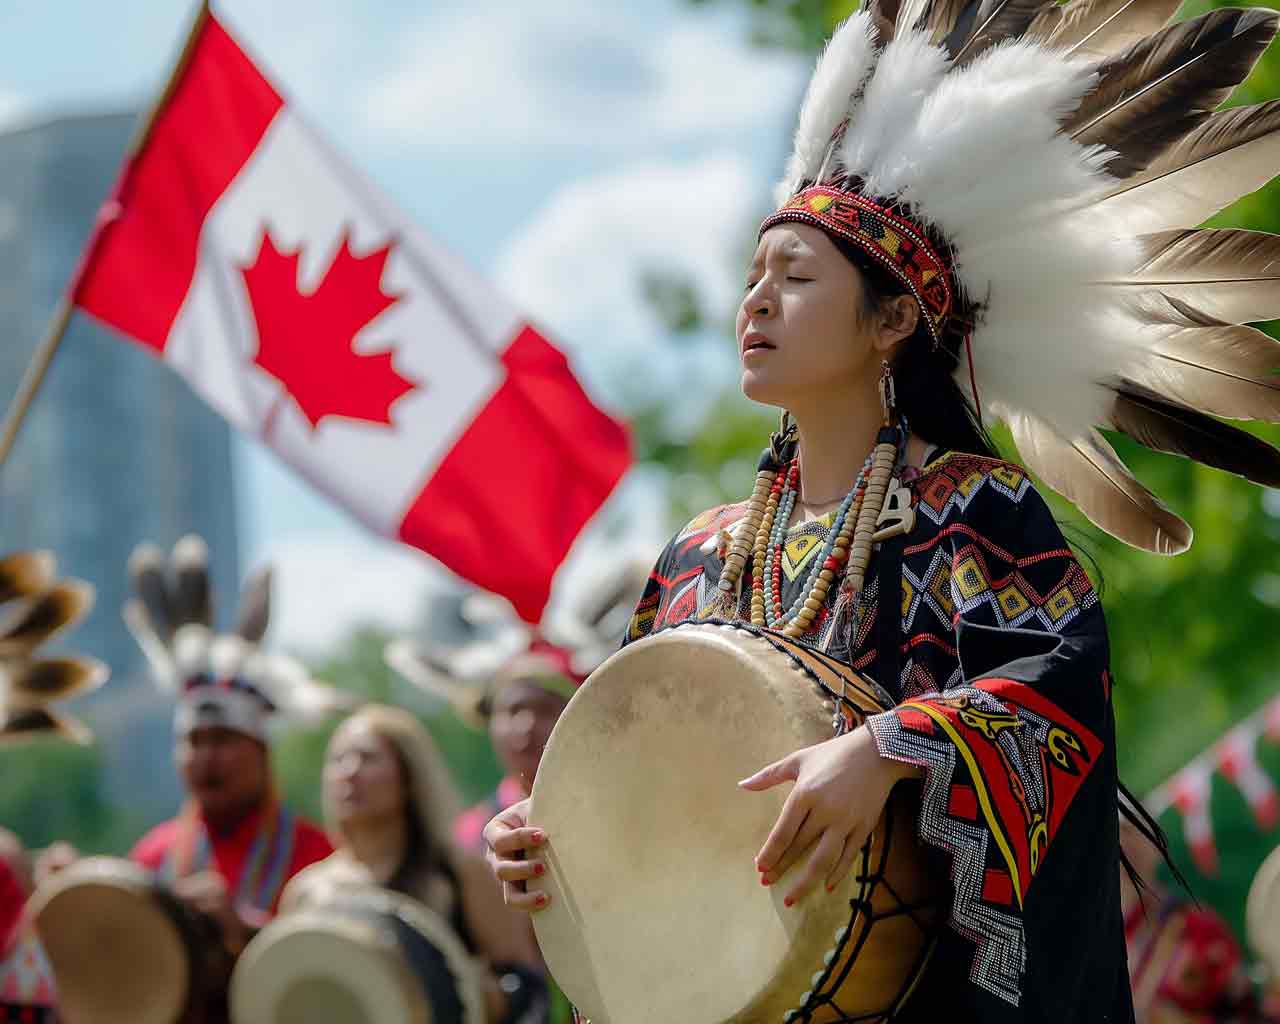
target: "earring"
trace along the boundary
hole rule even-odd
[[[882,371],[879,383],[879,391],[883,414],[883,425],[887,427],[895,425],[897,421],[896,395],[894,379],[889,361],[885,360],[882,364]]]

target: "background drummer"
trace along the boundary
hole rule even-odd
[[[458,848],[449,834],[457,804],[444,764],[429,733],[410,712],[382,705],[368,705],[347,719],[334,734],[327,748],[323,779],[323,797],[327,827],[337,848],[329,858],[304,870],[287,887],[281,900],[281,914],[315,903],[347,887],[378,885],[414,898],[448,921],[468,950],[483,962],[487,1017],[491,1022],[544,1020],[547,997],[541,960],[525,920],[504,907],[501,892],[481,858]]]

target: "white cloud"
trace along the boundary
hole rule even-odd
[[[542,145],[627,151],[657,142],[723,140],[750,126],[773,122],[795,102],[804,73],[801,61],[785,54],[750,48],[737,22],[682,13],[672,18],[657,10],[636,13],[579,0],[544,6],[508,0],[444,20],[436,17],[405,45],[399,66],[375,81],[366,96],[364,113],[373,127],[403,143],[505,148]]]
[[[504,290],[523,308],[567,338],[592,339],[591,349],[611,348],[615,355],[634,345],[654,340],[664,329],[643,294],[642,275],[657,271],[689,281],[711,317],[730,316],[738,292],[743,234],[763,192],[763,183],[754,178],[744,158],[721,154],[690,162],[646,163],[571,184],[562,189],[507,246],[498,263],[498,276]]]

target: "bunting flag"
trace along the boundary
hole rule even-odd
[[[1260,742],[1280,747],[1280,696],[1277,696],[1232,729],[1151,793],[1143,803],[1157,817],[1172,808],[1180,816],[1184,838],[1199,871],[1210,878],[1218,874],[1219,856],[1212,821],[1211,795],[1215,776],[1221,777],[1240,792],[1259,831],[1268,833],[1280,823],[1280,790],[1275,779],[1264,769],[1258,755]]]
[[[142,146],[128,159],[96,227],[71,293],[75,304],[164,360],[229,421],[263,441],[312,483],[377,532],[418,547],[473,583],[509,598],[523,619],[539,621],[554,574],[579,532],[616,485],[631,461],[626,428],[594,405],[557,349],[494,289],[413,224],[310,129],[208,9],[204,10]]]

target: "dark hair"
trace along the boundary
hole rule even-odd
[[[903,341],[891,362],[899,410],[907,419],[912,432],[932,444],[945,449],[998,458],[995,446],[953,376],[959,361],[959,345],[963,342],[958,334],[945,338],[943,344],[935,344],[921,316],[913,334]],[[838,250],[861,272],[865,287],[866,313],[875,312],[885,300],[910,293],[900,281],[868,256],[860,247],[836,235],[828,235]]]

